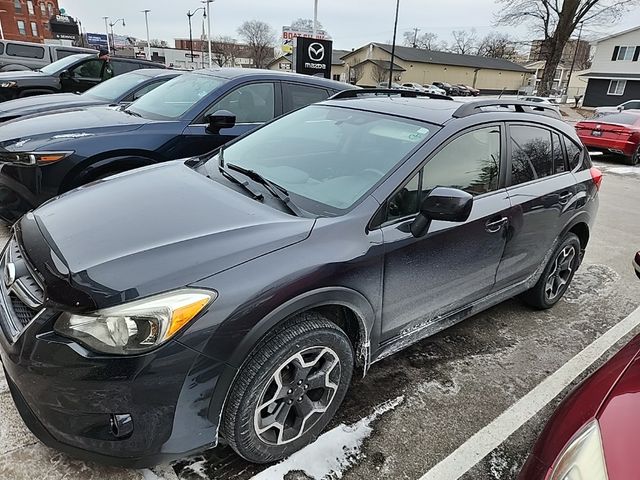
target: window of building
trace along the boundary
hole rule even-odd
[[[20,0],[14,0],[14,3],[15,13],[22,13],[22,5]]]
[[[30,15],[34,15],[35,13],[33,2],[32,0],[28,0],[27,3],[28,12]]]
[[[611,80],[609,86],[607,94],[610,95],[616,95],[620,96],[623,95],[626,87],[626,80]]]
[[[332,77],[332,79],[336,81],[340,81],[341,79],[341,75],[339,74],[333,74]]]
[[[54,14],[54,7],[52,3],[48,3],[47,6],[48,14],[49,16],[53,16]]]
[[[500,162],[500,130],[497,126],[474,130],[464,134],[453,140],[428,161],[421,171],[417,174],[399,191],[388,202],[387,220],[392,220],[416,214],[423,199],[437,186],[449,187],[461,189],[473,195],[479,195],[497,190],[499,182]]]
[[[510,126],[512,173],[511,185],[518,185],[554,174],[554,165],[552,153],[551,132],[542,128],[520,125]]]
[[[46,12],[46,7],[45,3],[40,3],[39,6],[40,4],[41,15],[46,15],[47,11]]]
[[[614,59],[617,60],[621,61],[628,60],[633,60],[633,58],[635,51],[636,47],[634,46],[620,46],[618,50],[618,53],[616,58]]]
[[[32,34],[34,37],[38,37],[39,36],[37,24],[36,22],[30,22],[31,30]]]
[[[48,32],[49,30],[50,32],[50,27],[49,22],[44,22],[43,24],[44,30]]]
[[[18,30],[21,35],[26,35],[26,29],[25,22],[21,20],[18,20],[17,22]]]

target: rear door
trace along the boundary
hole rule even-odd
[[[256,128],[278,116],[282,110],[282,105],[279,82],[269,81],[258,81],[243,84],[215,99],[184,131],[180,144],[176,147],[182,152],[177,158],[203,154],[212,150],[235,138]],[[226,110],[236,115],[236,124],[233,128],[225,129],[218,133],[210,133],[207,129],[208,125],[206,121],[206,116],[220,110]]]
[[[526,279],[543,266],[546,255],[577,207],[577,188],[576,181],[569,168],[564,147],[563,134],[538,124],[515,123],[508,123],[508,152],[509,160],[507,190],[512,206],[509,215],[511,219],[505,253],[498,269],[495,290],[500,289]]]

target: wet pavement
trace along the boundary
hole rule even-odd
[[[640,168],[631,169],[615,162],[601,161],[605,176],[600,198],[600,212],[584,262],[565,298],[551,311],[532,311],[517,300],[510,300],[373,365],[366,378],[355,380],[341,409],[319,442],[307,448],[302,455],[277,467],[249,465],[224,446],[149,472],[113,469],[77,461],[42,446],[24,427],[16,412],[4,382],[0,386],[0,479],[157,479],[249,479],[263,471],[259,478],[318,479],[327,474],[348,479],[417,479],[610,328],[631,313],[640,303],[640,285],[630,265],[633,253],[640,248],[640,221],[637,207],[640,203]],[[569,389],[565,391],[465,475],[464,479],[510,479],[515,477],[545,420]],[[588,371],[592,371],[630,338],[630,333]]]

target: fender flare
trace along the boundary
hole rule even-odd
[[[217,381],[214,389],[209,408],[209,418],[215,425],[219,426],[226,401],[232,385],[243,364],[251,351],[256,347],[262,338],[277,325],[291,316],[316,307],[331,305],[339,305],[349,308],[356,316],[359,323],[361,338],[361,344],[355,347],[364,357],[364,372],[368,369],[370,362],[370,345],[372,328],[375,322],[375,312],[369,301],[360,293],[352,289],[344,287],[325,287],[304,293],[284,303],[263,318],[241,341],[230,358],[226,361],[227,367]]]
[[[99,173],[112,171],[116,172],[129,170],[158,163],[163,160],[151,157],[148,152],[133,152],[129,154],[120,154],[98,158],[91,158],[84,161],[72,169],[67,175],[62,183],[61,189],[60,193],[85,184],[91,182]]]
[[[20,91],[16,98],[22,98],[40,95],[47,94],[52,94],[56,93],[55,89],[43,88],[31,88],[27,87],[21,90]]]

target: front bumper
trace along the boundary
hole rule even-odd
[[[30,320],[16,322],[17,312],[14,299],[4,286],[0,283],[0,355],[12,396],[23,419],[32,432],[46,445],[79,458],[121,466],[140,468],[180,458],[200,450],[216,446],[219,412],[211,412],[210,404],[218,379],[228,367],[223,363],[210,359],[174,340],[147,354],[123,357],[97,354],[53,332],[53,325],[58,315],[48,310]],[[116,420],[127,414],[132,421],[133,429],[118,429]],[[10,331],[9,325],[26,325],[18,335]]]

